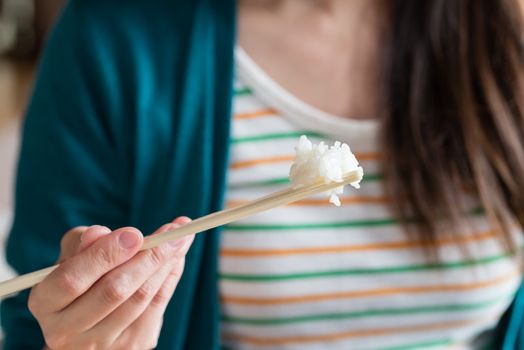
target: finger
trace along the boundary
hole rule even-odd
[[[177,228],[190,222],[191,222],[191,219],[187,217],[183,216],[181,216],[172,221],[172,223],[165,224],[158,229],[158,230],[151,234],[151,236],[157,235]],[[185,242],[184,245],[187,244],[187,239],[183,237],[182,237],[175,240]],[[194,238],[194,234],[192,239],[191,237],[190,240],[192,242]],[[191,243],[189,243],[190,247]]]
[[[59,263],[75,254],[80,241],[81,235],[90,227],[84,226],[78,226],[68,231],[62,238],[60,244],[60,256],[58,260]]]
[[[184,240],[169,242],[154,248],[139,252],[137,255],[124,264],[109,272],[93,286],[89,292],[81,296],[59,314],[62,322],[72,328],[85,331],[90,329],[107,316],[128,299],[154,274],[163,266],[174,258],[183,256],[181,252],[186,242]]]
[[[151,339],[155,340],[159,337],[162,325],[163,317],[166,309],[174,293],[182,275],[185,263],[185,259],[183,259],[176,264],[153,299],[151,301],[145,310],[122,334],[119,338],[126,339],[132,338],[135,336],[144,339]],[[155,348],[154,344],[148,344]]]
[[[176,265],[182,265],[174,259],[161,268],[148,280],[126,301],[99,323],[87,332],[87,334],[104,334],[104,338],[113,338],[108,342],[117,348],[118,344],[113,344],[119,339],[117,343],[128,344],[126,339],[122,339],[120,335],[141,315],[151,302],[156,303],[166,293],[159,293],[160,288],[164,285],[169,275],[171,275]],[[183,217],[179,217],[169,224],[165,224],[151,235],[160,234],[169,230],[175,229],[181,225],[187,223],[190,219]],[[186,247],[188,244],[186,240],[182,249],[183,254],[187,253]]]
[[[77,249],[77,253],[82,251],[91,246],[94,242],[103,237],[111,233],[110,229],[104,226],[95,225],[86,230],[80,237],[80,242]]]
[[[175,265],[172,269],[162,285],[157,292],[145,311],[137,322],[141,322],[141,324],[147,323],[149,319],[150,320],[154,319],[158,314],[163,315],[166,308],[173,295],[177,285],[182,275],[184,269],[185,263],[185,257]]]
[[[35,312],[55,312],[64,308],[84,293],[109,271],[127,261],[135,255],[143,243],[143,236],[139,231],[133,228],[122,228],[100,239],[84,251],[66,260],[44,280],[33,288],[29,302],[30,309]]]
[[[188,238],[183,249],[184,254],[184,258],[174,265],[172,269],[162,285],[143,313],[132,323],[122,335],[121,338],[126,338],[134,334],[138,334],[146,330],[153,333],[157,332],[157,336],[159,335],[161,328],[163,316],[168,305],[176,289],[184,270],[185,261],[185,257],[194,239],[194,234]],[[158,329],[150,329],[149,325],[157,325]],[[148,335],[145,333],[144,337]]]
[[[121,339],[122,333],[145,311],[149,304],[156,295],[171,272],[177,263],[175,260],[163,266],[144,283],[131,297],[105,318],[88,331],[86,333],[87,336],[95,337],[101,337],[108,340],[108,344],[113,344],[112,348],[118,348],[117,343],[126,344],[128,339]],[[148,325],[147,328],[150,329],[152,325]],[[141,338],[133,337],[136,340]]]
[[[172,222],[180,225],[184,225],[192,221],[191,219],[185,216],[182,216],[177,218]]]

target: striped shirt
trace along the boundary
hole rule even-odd
[[[443,349],[482,349],[490,338],[489,333],[511,301],[520,281],[520,267],[501,247],[496,233],[489,228],[484,217],[473,210],[464,215],[471,228],[454,240],[444,235],[437,241],[440,254],[439,263],[429,263],[422,242],[408,238],[391,214],[382,186],[381,167],[382,157],[376,141],[378,126],[375,121],[356,121],[329,115],[299,101],[270,79],[239,49],[237,53],[237,77],[232,128],[232,145],[228,179],[227,206],[234,206],[285,188],[288,184],[287,175],[299,135],[306,134],[315,142],[338,140],[348,142],[364,169],[365,175],[361,189],[346,188],[340,209],[330,204],[325,196],[311,198],[247,218],[226,226],[222,236],[219,269],[220,296],[222,303],[222,338],[225,349],[351,349],[372,350]],[[466,257],[458,244],[466,247],[470,255]]]

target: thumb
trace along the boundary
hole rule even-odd
[[[99,239],[113,232],[108,227],[95,225],[96,226],[92,226],[82,233],[79,244],[77,248],[76,253],[78,253],[86,249]]]
[[[68,231],[62,238],[60,244],[60,252],[59,263],[66,259],[74,255],[76,251],[80,241],[80,236],[90,227],[84,226],[78,226]]]
[[[111,232],[108,228],[101,226],[96,225],[92,226],[79,226],[72,229],[64,235],[61,241],[61,251],[58,263],[75,255],[89,246],[102,236]]]

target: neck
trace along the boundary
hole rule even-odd
[[[247,8],[268,13],[272,15],[292,21],[299,21],[298,23],[307,23],[311,25],[319,24],[320,29],[335,28],[342,32],[347,32],[353,30],[357,27],[361,27],[363,23],[375,23],[378,28],[384,27],[385,22],[385,7],[386,1],[382,0],[239,0],[239,4],[241,8]]]
[[[376,116],[380,113],[379,88],[380,67],[379,57],[387,22],[386,11],[380,11],[380,5],[389,0],[239,0],[239,31],[238,42],[266,73],[293,94],[307,103],[330,113],[343,116]]]

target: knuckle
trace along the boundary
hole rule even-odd
[[[170,272],[169,276],[169,280],[172,281],[177,281],[181,278],[183,271],[183,267],[179,266],[177,266]]]
[[[93,254],[93,259],[95,263],[99,266],[104,269],[111,268],[111,267],[116,265],[116,261],[117,259],[112,249],[97,248]]]
[[[138,343],[135,341],[130,340],[120,349],[125,350],[142,350],[147,349],[145,346],[140,343]]]
[[[29,296],[27,305],[30,312],[35,316],[39,313],[40,307],[39,309],[39,305],[41,305],[38,300],[38,293],[37,295],[34,289],[33,289],[30,294]]]
[[[88,229],[88,227],[86,226],[78,226],[70,230],[61,238],[60,245],[62,249],[66,249],[72,239],[75,239],[75,237],[80,237],[81,233]]]
[[[136,304],[141,304],[146,302],[154,295],[155,291],[152,284],[147,282],[146,282],[133,294],[132,299]]]
[[[174,291],[181,277],[183,270],[183,259],[181,264],[177,264],[170,272],[163,285],[157,292],[151,300],[150,305],[155,306],[162,306],[167,304],[171,299]]]
[[[147,250],[148,254],[147,254],[149,262],[150,262],[151,266],[156,267],[162,265],[163,263],[166,259],[167,258],[165,250],[160,246]]]
[[[120,304],[128,298],[129,290],[129,282],[127,277],[123,274],[116,277],[108,278],[103,287],[102,292],[102,296],[105,302],[111,305],[116,304]]]
[[[62,333],[53,332],[49,333],[50,332],[44,332],[44,336],[45,342],[49,348],[54,349],[65,348],[69,342],[68,336]]]
[[[158,306],[162,306],[169,302],[171,298],[171,293],[167,290],[165,288],[161,288],[154,296],[151,301],[150,305],[155,307]]]
[[[180,279],[183,273],[185,265],[185,258],[181,258],[179,261],[179,263],[175,265],[173,269],[171,270],[170,277],[177,279]]]
[[[69,295],[77,296],[76,295],[82,294],[81,282],[80,278],[73,273],[68,271],[63,271],[57,279],[58,289]]]
[[[115,349],[111,345],[112,342],[108,339],[99,339],[93,341],[90,347],[91,350],[98,350]]]

